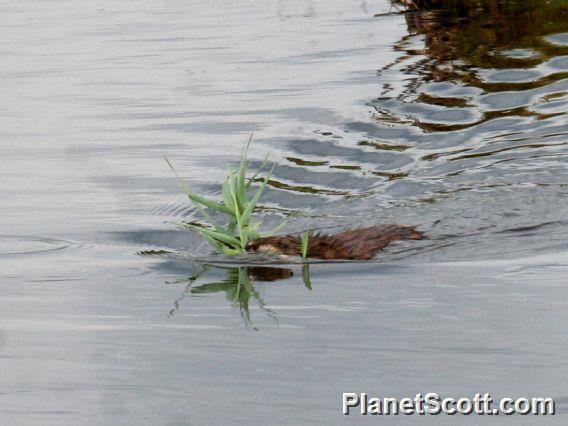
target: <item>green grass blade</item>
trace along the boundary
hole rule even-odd
[[[222,243],[203,232],[196,230],[201,234],[217,251],[222,253],[226,255],[233,256],[242,253],[242,249],[236,249],[226,245],[226,244]]]
[[[232,217],[229,221],[229,222],[226,229],[229,234],[233,235],[235,234],[236,227],[237,225],[235,217]]]
[[[258,176],[261,173],[268,161],[269,155],[271,154],[267,153],[257,172],[250,178],[249,178],[247,183],[246,184],[247,191]]]
[[[215,210],[219,212],[231,215],[232,211],[227,207],[217,202],[210,200],[188,191],[184,191],[188,197],[193,201],[203,205],[208,208]]]
[[[220,252],[223,252],[223,245],[214,239],[203,233],[198,229],[195,230],[200,233],[205,239],[207,241],[208,241],[211,246],[215,249]]]
[[[188,197],[192,203],[195,207],[200,213],[217,231],[222,232],[224,231],[222,227],[214,220],[200,204],[226,214],[232,215],[232,212],[226,207],[220,204],[197,195],[192,193],[181,178],[176,170],[173,165],[165,155],[163,155],[165,160],[177,177],[180,184],[184,192]],[[230,232],[225,231],[226,234]]]
[[[170,221],[168,222],[187,229],[191,229],[195,230],[204,229],[211,231],[212,230],[207,227],[209,226],[196,222],[191,222],[191,223],[180,221]],[[227,236],[232,237],[235,235],[229,230],[222,227],[218,227],[220,228],[214,228],[215,232],[221,233]]]
[[[244,180],[242,183],[241,180],[240,173],[235,172],[232,181],[232,194],[234,202],[238,208],[239,214],[245,210],[248,203],[247,195],[246,190],[244,184]]]
[[[215,240],[220,242],[231,246],[240,247],[240,241],[236,237],[232,236],[205,228],[200,227],[192,225],[193,230],[194,229],[203,235],[207,235]]]
[[[233,198],[231,194],[231,176],[229,176],[225,182],[222,187],[222,194],[225,205],[228,209],[234,213],[236,209],[234,203]]]
[[[254,228],[248,228],[244,230],[243,235],[246,242],[244,245],[245,245],[246,248],[246,243],[248,243],[248,241],[254,240],[258,238],[259,236],[258,231]]]
[[[246,202],[247,198],[247,192],[246,175],[248,163],[247,162],[247,156],[248,150],[252,141],[253,134],[252,132],[247,143],[243,149],[241,156],[240,168],[239,173],[237,184],[236,186],[238,198],[242,201]],[[244,210],[246,208],[246,204],[241,204],[241,210]]]
[[[242,213],[243,221],[248,222],[252,213],[264,191],[268,183],[268,182],[272,175],[275,168],[274,165],[272,169],[269,173],[265,178],[263,182],[252,199],[248,204],[246,210]]]
[[[302,237],[301,243],[301,247],[302,257],[305,258],[308,256],[309,243],[312,233],[312,231],[308,229],[304,234]]]
[[[241,212],[237,198],[236,190],[237,180],[232,178],[230,181],[231,184],[230,189],[231,194],[233,198],[233,201],[236,207],[235,213],[235,217],[237,225],[237,229],[239,233],[239,241],[241,249],[244,250],[248,241],[244,232],[248,222],[244,222],[242,217]]]
[[[164,154],[163,157],[169,166],[175,174],[184,192],[192,202],[201,204],[206,207],[217,211],[221,213],[232,214],[232,212],[225,206],[219,203],[200,196],[191,192],[172,164]]]
[[[230,256],[234,256],[238,255],[242,253],[242,250],[240,249],[233,249],[229,248],[226,246],[222,246],[221,250],[223,254]]]

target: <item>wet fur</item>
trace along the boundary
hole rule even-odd
[[[381,225],[350,230],[333,235],[317,234],[310,238],[308,250],[308,257],[329,260],[371,260],[377,252],[394,241],[411,239],[418,240],[423,239],[423,233],[413,227],[409,227],[392,224],[390,225]],[[266,237],[248,243],[247,250],[262,253],[301,256],[301,237],[289,235],[288,236]]]

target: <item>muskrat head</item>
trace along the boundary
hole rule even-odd
[[[298,238],[287,236],[283,237],[270,237],[260,238],[247,243],[246,250],[250,252],[254,252],[264,254],[294,255],[300,255],[300,243]]]

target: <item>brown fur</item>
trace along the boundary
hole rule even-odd
[[[371,260],[376,253],[394,241],[410,239],[419,240],[423,238],[423,233],[413,227],[409,227],[392,224],[390,225],[381,225],[345,231],[334,235],[326,235],[316,234],[310,238],[307,257],[329,260],[343,259],[348,260]],[[288,235],[262,238],[249,242],[246,250],[261,253],[301,256],[301,240],[299,236]]]

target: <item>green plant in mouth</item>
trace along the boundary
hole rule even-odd
[[[266,159],[262,164],[259,171],[250,178],[246,177],[248,165],[246,157],[252,138],[252,134],[248,142],[243,149],[239,168],[235,170],[231,169],[228,176],[222,186],[222,201],[218,202],[193,193],[181,178],[169,160],[164,156],[165,160],[176,175],[185,193],[207,223],[205,224],[194,222],[189,223],[181,222],[175,222],[186,228],[193,229],[202,235],[211,245],[216,250],[227,255],[236,255],[244,253],[248,242],[263,237],[270,236],[282,229],[286,222],[283,222],[271,232],[264,233],[260,232],[261,222],[256,222],[252,220],[253,213],[274,171],[274,166],[262,180],[261,184],[254,195],[249,200],[249,191],[253,182],[257,179],[258,175],[266,163]],[[208,212],[208,209],[225,215],[228,219],[224,225],[217,223]]]
[[[309,244],[310,239],[312,235],[312,231],[308,229],[303,235],[301,241],[301,253],[303,258],[307,258],[308,254]]]

